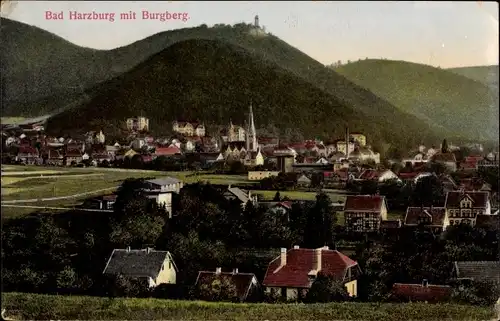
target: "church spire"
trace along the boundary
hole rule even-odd
[[[257,142],[256,132],[253,113],[252,100],[250,100],[249,113],[249,121],[247,133],[247,150],[256,152],[258,147]]]

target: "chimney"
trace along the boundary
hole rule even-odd
[[[321,253],[324,248],[317,248],[319,249],[315,249],[315,253],[313,263],[314,264],[313,269],[317,272],[319,272],[321,270],[322,262],[322,258]]]
[[[238,273],[238,268],[234,268],[233,270],[233,274],[238,274],[239,272]]]
[[[217,267],[216,270],[216,274],[221,274],[221,267]]]
[[[423,279],[422,284],[423,287],[427,287],[428,285],[428,280],[427,279]]]
[[[298,245],[294,245],[293,249],[294,248],[295,249],[299,249],[299,246]]]
[[[126,250],[128,252],[132,251],[131,250],[131,248],[129,245]]]
[[[280,263],[281,261],[280,265],[282,266],[285,266],[287,262],[287,249],[285,248],[281,248],[280,261],[281,259]]]

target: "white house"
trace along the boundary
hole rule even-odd
[[[114,249],[107,263],[103,272],[104,275],[115,276],[121,275],[146,282],[151,289],[161,284],[176,284],[176,274],[178,270],[174,262],[171,254],[167,251],[159,251],[149,248],[137,250],[131,250],[129,246],[127,249]]]
[[[172,193],[179,193],[183,186],[183,182],[175,178],[168,177],[164,177],[145,181],[145,186],[143,189],[149,199],[155,199],[158,204],[165,206],[169,214],[169,218],[173,217],[172,216]]]

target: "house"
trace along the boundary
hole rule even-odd
[[[421,178],[434,175],[433,173],[427,172],[400,172],[398,176],[400,180],[401,180],[404,182],[410,182],[416,184]]]
[[[264,165],[265,160],[263,154],[262,154],[260,149],[257,151],[250,151],[246,153],[244,160],[244,164],[248,166],[260,166]]]
[[[408,163],[410,163],[413,167],[415,163],[427,162],[428,161],[427,156],[427,154],[421,151],[420,151],[411,157],[402,160],[403,165],[405,165]]]
[[[131,148],[137,151],[148,147],[148,145],[145,139],[143,138],[135,138],[130,144],[130,148]]]
[[[285,224],[285,223],[289,221],[289,217],[288,215],[292,208],[292,202],[288,201],[284,201],[280,202],[271,202],[275,204],[269,206],[269,212],[273,214],[276,217],[280,218],[285,218],[283,223]]]
[[[148,131],[149,129],[149,119],[145,117],[139,116],[135,116],[137,117],[128,118],[126,122],[127,128],[130,131]]]
[[[65,155],[66,161],[66,165],[75,165],[81,163],[83,160],[82,154],[80,150],[68,150]]]
[[[443,174],[439,176],[438,177],[438,178],[443,188],[443,192],[446,193],[454,191],[458,189],[458,186],[454,179],[449,175]]]
[[[240,302],[244,302],[252,298],[257,298],[259,285],[255,274],[251,273],[240,273],[237,268],[230,272],[222,272],[222,268],[217,267],[215,272],[209,271],[200,271],[195,283],[195,287],[199,290],[205,288],[211,289],[215,286],[214,281],[223,280],[235,286],[236,295]]]
[[[381,221],[380,226],[380,231],[383,233],[391,233],[397,230],[403,226],[403,224],[402,220],[398,219],[394,220],[385,220]]]
[[[394,299],[398,299],[404,301],[418,301],[431,302],[435,303],[448,301],[451,297],[452,291],[452,287],[447,285],[429,285],[425,278],[421,284],[411,284],[395,283],[392,288],[391,295]]]
[[[278,171],[249,171],[248,174],[248,180],[253,181],[258,181],[262,180],[266,178],[278,176],[280,172]]]
[[[336,143],[336,151],[341,153],[345,155],[347,154],[346,148],[346,144],[345,140],[338,140]],[[349,154],[353,152],[354,152],[356,146],[354,142],[349,142],[348,145],[349,150]]]
[[[302,174],[297,180],[297,186],[300,187],[305,188],[309,188],[311,184],[311,179],[310,179],[304,174]]]
[[[455,261],[452,272],[453,277],[457,280],[485,281],[494,282],[500,284],[500,261]]]
[[[92,198],[85,201],[83,205],[84,208],[93,209],[98,209],[106,211],[112,211],[114,208],[114,203],[116,202],[117,196],[116,194],[113,194],[109,195],[105,195],[98,197]]]
[[[172,203],[172,194],[174,193],[178,194],[183,187],[183,182],[175,178],[168,177],[153,179],[144,181],[143,191],[145,192],[148,198],[153,199],[160,205],[164,205],[169,215],[169,218],[171,218],[173,214]]]
[[[176,274],[178,270],[169,251],[159,251],[149,248],[137,250],[131,250],[129,246],[127,249],[114,249],[104,269],[103,274],[110,276],[117,276],[121,275],[126,277],[144,281],[150,288],[155,287],[161,284],[176,284]]]
[[[474,226],[478,215],[491,215],[491,207],[488,192],[452,191],[454,192],[448,192],[445,201],[446,215],[449,220],[449,225],[468,224]]]
[[[455,172],[457,169],[457,163],[456,158],[454,153],[438,153],[431,157],[431,162],[441,164],[445,166],[449,171]]]
[[[61,151],[57,149],[49,148],[43,152],[43,158],[47,159],[47,164],[52,165],[63,166],[64,164],[64,157]]]
[[[362,172],[358,178],[358,180],[373,180],[378,182],[379,183],[383,183],[390,180],[398,180],[399,182],[399,178],[393,171],[389,170],[379,171],[372,169],[367,169]]]
[[[344,213],[346,230],[350,232],[378,232],[380,227],[381,221],[387,220],[387,207],[385,197],[378,195],[351,195],[347,196],[344,208]]]
[[[153,155],[154,155],[155,158],[161,156],[165,156],[180,155],[182,154],[181,149],[175,146],[171,146],[169,147],[156,147]]]
[[[242,207],[245,207],[246,205],[249,201],[253,203],[254,205],[257,204],[257,197],[253,195],[250,191],[247,192],[237,187],[232,187],[230,184],[227,189],[224,191],[223,195],[228,201],[237,200],[241,203]]]
[[[491,185],[485,182],[481,179],[473,178],[463,178],[465,179],[460,179],[458,185],[458,189],[462,189],[468,191],[480,191],[491,192]]]
[[[366,146],[367,140],[366,141],[366,136],[360,133],[350,133],[350,137],[357,143],[358,143],[358,145],[362,147]]]
[[[265,288],[265,292],[272,296],[281,297],[287,300],[295,300],[304,298],[318,274],[321,273],[330,276],[343,283],[351,297],[357,297],[357,278],[361,275],[361,270],[357,262],[353,260],[336,250],[330,250],[327,246],[316,249],[304,249],[294,245],[294,248],[289,250],[282,248],[280,256],[271,261],[267,269],[264,279],[262,283]]]
[[[404,221],[404,225],[411,227],[423,226],[430,229],[434,232],[438,233],[444,231],[449,224],[448,216],[446,218],[446,208],[442,207],[408,207],[406,213]]]
[[[349,159],[355,160],[361,162],[369,161],[370,160],[374,162],[375,164],[379,164],[380,162],[380,154],[374,152],[370,149],[366,147],[358,147],[360,148],[356,148],[353,152],[349,154]]]
[[[21,145],[23,146],[19,146],[18,153],[16,157],[17,160],[22,162],[25,164],[36,164],[38,161],[39,157],[39,153],[37,149],[31,146],[27,145]]]

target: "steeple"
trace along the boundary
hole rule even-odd
[[[249,121],[247,131],[247,144],[246,142],[247,147],[247,151],[252,151],[256,152],[258,147],[256,133],[255,125],[254,120],[252,104],[252,101],[250,101],[249,112]]]
[[[259,28],[260,28],[259,21],[259,17],[257,14],[254,19],[254,27]]]

